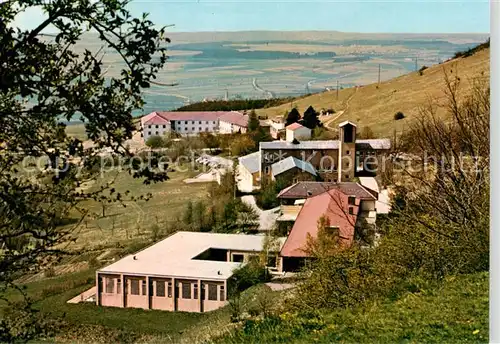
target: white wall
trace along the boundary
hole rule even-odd
[[[304,127],[300,127],[299,129],[293,130],[287,129],[286,132],[286,141],[291,142],[295,139],[299,140],[302,139],[307,139],[311,138],[311,129]]]
[[[239,132],[244,133],[246,132],[247,128],[239,126],[238,125],[223,121],[220,121],[219,124],[219,133],[224,134],[238,133]]]
[[[200,133],[205,132],[214,133],[218,131],[219,125],[218,120],[203,121],[193,120],[178,120],[172,121],[174,124],[174,131],[184,136],[191,135],[196,135]]]
[[[236,176],[237,180],[237,185],[238,189],[242,192],[252,192],[253,190],[253,180],[252,175],[242,164],[238,164],[238,172]]]
[[[162,136],[166,133],[171,131],[171,126],[168,124],[160,124],[156,125],[152,124],[154,125],[145,125],[143,129],[143,133],[144,141],[147,141],[148,138],[152,136]]]

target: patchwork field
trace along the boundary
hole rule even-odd
[[[436,64],[449,58],[457,51],[466,49],[486,40],[487,35],[477,34],[433,34],[421,35],[399,34],[364,34],[319,31],[315,32],[262,32],[168,33],[172,43],[167,46],[170,58],[165,67],[159,74],[157,81],[168,84],[177,83],[175,87],[155,86],[144,92],[146,103],[144,113],[159,110],[171,110],[187,104],[205,99],[223,99],[227,94],[229,99],[250,98],[297,96],[319,92],[335,87],[338,80],[343,87],[368,84],[377,81],[379,63],[381,67],[381,80],[387,80],[415,70],[415,66]],[[103,60],[108,77],[118,76],[122,67],[119,56],[110,49],[103,49]],[[89,35],[77,45],[79,51],[100,49],[100,45],[95,36]]]

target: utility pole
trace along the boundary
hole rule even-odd
[[[416,57],[415,60],[415,71],[419,70],[418,69],[418,57]]]
[[[336,98],[338,101],[339,95],[339,81],[337,80],[336,94]]]
[[[381,66],[379,63],[378,70],[378,84],[380,85],[381,68]]]

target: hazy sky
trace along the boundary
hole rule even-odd
[[[149,12],[151,20],[159,24],[175,24],[175,28],[168,29],[176,32],[197,31],[283,30],[333,30],[351,32],[373,32],[444,33],[487,33],[490,29],[489,4],[488,0],[442,1],[411,0],[373,1],[369,0],[339,1],[328,0],[316,1],[298,1],[294,0],[280,1],[259,0],[255,1],[229,0],[218,1],[196,0],[133,0],[129,6],[134,15],[139,15],[143,12]],[[41,11],[33,10],[26,13],[15,22],[23,28],[30,28],[43,18]]]

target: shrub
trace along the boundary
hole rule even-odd
[[[405,115],[400,111],[398,112],[394,115],[394,120],[400,120],[405,118]]]
[[[160,136],[151,136],[147,139],[146,144],[147,146],[154,149],[156,148],[160,148],[164,147],[165,143],[163,138]]]
[[[427,69],[428,69],[428,67],[424,65],[425,66],[422,66],[419,70],[419,75],[422,76],[424,71]]]

